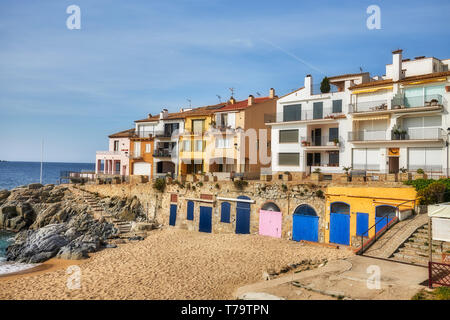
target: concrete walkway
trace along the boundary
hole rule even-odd
[[[399,300],[409,300],[418,291],[425,286],[420,284],[427,280],[427,269],[419,266],[415,266],[391,261],[360,256],[354,256],[348,259],[331,262],[322,268],[292,274],[272,280],[257,283],[239,288],[235,293],[235,298],[245,298],[245,294],[258,292],[272,295],[284,299],[353,299],[376,300],[380,299]],[[379,287],[372,279],[378,278],[373,272],[379,272]]]
[[[428,222],[428,216],[425,214],[419,214],[411,218],[397,223],[390,229],[385,233],[370,247],[364,253],[365,256],[368,256],[382,258],[390,258],[399,247],[419,228]]]

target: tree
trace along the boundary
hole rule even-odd
[[[321,93],[329,93],[331,88],[330,85],[329,79],[325,76],[322,81],[320,87]]]

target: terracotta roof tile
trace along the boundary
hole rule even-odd
[[[134,129],[130,129],[122,131],[112,134],[107,137],[111,138],[123,138],[130,137],[134,135],[135,129],[133,128]]]
[[[247,109],[245,108],[249,107],[248,103],[248,99],[244,100],[235,102],[237,103],[232,104],[228,104],[219,110],[222,112],[223,111],[229,111]],[[270,97],[261,97],[259,98],[254,98],[254,102],[253,105],[267,101],[271,99]]]

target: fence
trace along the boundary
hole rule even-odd
[[[429,261],[428,267],[429,275],[429,288],[432,288],[434,283],[435,284],[441,286],[443,286],[450,287],[450,264],[442,263],[435,262]]]

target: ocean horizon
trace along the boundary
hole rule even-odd
[[[4,161],[0,161],[0,190],[5,189],[10,190],[23,185],[40,182],[40,170],[41,162],[22,161]],[[59,184],[60,173],[63,171],[95,171],[95,163],[81,163],[59,162],[43,162],[43,184]]]

